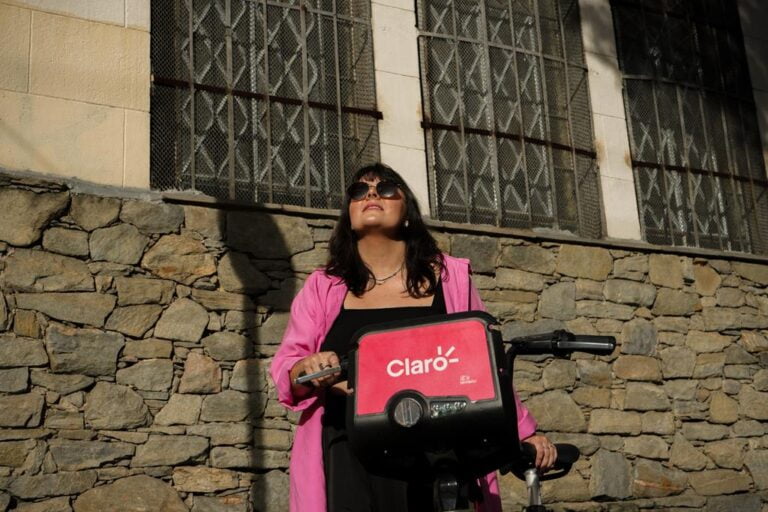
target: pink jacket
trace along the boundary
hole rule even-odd
[[[290,318],[279,349],[272,362],[270,372],[276,387],[279,401],[288,409],[302,412],[293,444],[290,466],[290,512],[326,512],[325,484],[321,442],[323,403],[316,394],[298,400],[292,395],[289,371],[302,358],[317,351],[340,311],[347,291],[346,287],[340,278],[326,275],[321,268],[310,275],[292,303]],[[470,269],[468,260],[445,255],[445,268],[441,276],[447,313],[466,311],[469,303],[471,310],[485,310],[475,288],[469,283]],[[501,512],[501,506],[497,478],[494,472],[481,481],[485,496],[481,512]],[[519,435],[522,440],[533,434],[537,424],[516,396]]]

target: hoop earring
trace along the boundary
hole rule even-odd
[[[406,230],[409,226],[409,220],[406,220],[404,223],[404,228],[406,228]]]

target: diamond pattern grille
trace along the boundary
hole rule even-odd
[[[376,111],[369,3],[358,0],[177,0],[151,3],[152,23],[151,57],[153,74],[151,113],[151,185],[157,189],[195,189],[219,198],[323,208],[339,208],[347,177],[360,167],[378,160],[377,120],[382,116]]]
[[[417,0],[422,70],[422,81],[433,216],[445,220],[528,228],[552,228],[599,238],[602,233],[594,148],[577,0]]]
[[[736,4],[728,0],[709,0],[702,2],[676,2],[611,0],[621,68],[624,75],[624,93],[640,217],[645,238],[652,243],[701,247],[721,250],[768,253],[768,215],[766,194],[768,190],[756,117]]]

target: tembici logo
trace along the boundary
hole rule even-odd
[[[403,358],[405,359],[394,359],[389,362],[386,367],[387,374],[391,377],[396,378],[405,375],[414,375],[431,373],[429,371],[440,372],[445,371],[450,364],[459,362],[459,357],[450,358],[455,350],[453,345],[443,355],[442,351],[442,346],[437,346],[437,355],[433,358],[417,359]]]

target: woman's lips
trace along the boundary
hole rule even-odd
[[[379,210],[383,210],[383,209],[380,205],[374,204],[369,204],[364,207],[363,211],[366,211],[374,208]]]

